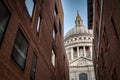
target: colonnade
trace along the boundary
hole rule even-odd
[[[72,48],[74,47],[70,48],[70,54],[67,55],[70,57],[70,61],[71,60],[75,59],[74,55],[77,54],[77,55],[76,59],[77,58],[80,56],[89,57],[87,58],[92,58],[92,46],[78,46],[76,47]],[[77,53],[74,54],[74,48],[77,48]],[[89,51],[89,53],[86,52],[87,49],[85,48],[87,47]],[[87,56],[88,54],[89,56],[90,57]]]

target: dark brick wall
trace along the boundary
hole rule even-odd
[[[30,73],[32,62],[32,57],[34,54],[35,53],[37,57],[36,71],[35,74],[35,80],[69,80],[69,74],[67,57],[66,56],[64,46],[64,37],[63,39],[64,32],[63,11],[62,7],[61,0],[42,0],[34,0],[35,2],[35,6],[32,18],[30,18],[26,10],[25,5],[25,0],[11,0],[13,1],[7,0],[3,0],[3,1],[7,7],[10,12],[11,15],[6,29],[0,49],[0,79],[3,80],[30,80]],[[24,71],[16,64],[14,62],[11,58],[11,56],[15,40],[18,29],[20,29],[24,35],[27,40],[29,44],[27,55],[27,57]],[[53,66],[51,62],[51,59],[52,51],[53,49],[56,55],[56,64],[55,69]],[[37,26],[37,22],[39,14],[41,17],[40,31],[38,35],[36,31]],[[56,42],[53,38],[53,36],[52,34],[54,26],[56,27],[56,32],[57,30],[56,37]],[[60,20],[62,27],[62,34],[60,37],[59,28],[59,20]],[[55,4],[56,4],[58,12],[57,16],[55,18],[54,14]]]
[[[93,24],[94,28],[94,52],[93,57],[95,70],[96,78],[98,80],[120,80],[120,49],[119,50],[120,46],[120,22],[119,24],[120,18],[120,1],[118,0],[108,0],[110,1],[104,0],[94,0],[94,4],[95,12],[93,15],[94,15],[94,26]],[[101,1],[103,1],[102,11],[102,15],[100,15]],[[101,19],[101,24],[100,21],[100,17]]]

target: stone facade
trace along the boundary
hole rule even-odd
[[[92,59],[92,50],[93,44],[92,46],[93,37],[92,30],[88,30],[83,24],[83,22],[78,12],[77,11],[77,16],[75,22],[76,26],[75,24],[75,27],[70,30],[65,36],[64,42],[67,56],[68,56],[69,63],[69,67],[70,71],[69,70],[70,76],[70,80],[95,80],[94,71]]]
[[[64,35],[63,11],[62,7],[61,0],[0,0],[0,80],[69,80],[68,65],[67,58],[65,52],[64,46],[64,42],[63,33]]]

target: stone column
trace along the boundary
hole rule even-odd
[[[79,57],[80,52],[79,51],[79,47],[77,47],[77,56]]]
[[[83,46],[83,53],[86,58],[86,53],[85,46]]]
[[[73,48],[71,48],[71,60],[73,60]]]

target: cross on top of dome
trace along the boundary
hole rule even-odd
[[[78,9],[77,11],[77,16],[75,21],[76,27],[79,27],[83,25],[83,21],[80,16],[79,13]]]

